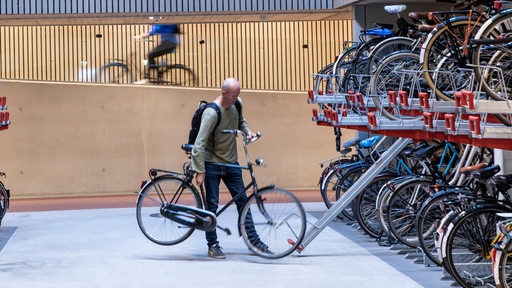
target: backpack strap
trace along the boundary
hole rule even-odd
[[[234,105],[235,105],[236,108],[238,112],[239,120],[239,121],[242,119],[240,119],[242,115],[242,105],[240,101],[238,100],[237,100]]]
[[[219,106],[214,102],[210,102],[206,104],[208,108],[213,108],[217,113],[217,120],[216,124],[214,128],[213,137],[213,143],[215,146],[215,131],[219,125],[221,120],[221,111]],[[240,101],[238,99],[234,104],[238,112],[239,120],[239,122],[242,115],[242,105]]]
[[[221,111],[219,106],[214,102],[210,102],[206,104],[207,108],[211,108],[215,110],[217,114],[217,120],[216,124],[214,128],[214,130],[219,126],[221,119]]]
[[[213,132],[211,136],[213,141],[213,145],[215,146],[215,131],[219,125],[221,121],[221,111],[219,106],[214,102],[210,102],[206,104],[207,108],[211,108],[215,110],[217,114],[217,120],[213,130]]]

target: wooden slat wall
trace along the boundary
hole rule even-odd
[[[225,77],[238,77],[245,89],[282,90],[301,91],[312,88],[311,75],[333,61],[334,57],[341,52],[343,41],[350,40],[352,28],[350,19],[329,21],[259,22],[182,24],[181,44],[176,53],[165,57],[165,61],[184,64],[192,68],[198,77],[200,87],[218,87]],[[148,29],[148,25],[104,25],[82,26],[0,26],[0,78],[7,79],[57,81],[72,82],[77,81],[96,82],[94,70],[106,64],[113,58],[132,59],[134,71],[142,63],[145,56],[157,43],[157,38],[152,42],[138,42],[133,40],[133,36],[140,34]]]

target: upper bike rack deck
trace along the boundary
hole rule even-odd
[[[320,126],[336,127],[364,131],[390,136],[399,137],[365,173],[365,177],[361,177],[324,213],[320,217],[307,232],[301,246],[305,248],[350,202],[413,140],[424,140],[439,139],[485,147],[512,150],[512,127],[506,126],[497,120],[494,114],[512,115],[512,101],[502,101],[480,100],[470,91],[460,91],[452,102],[442,101],[437,101],[432,94],[418,94],[418,99],[405,98],[404,93],[387,103],[395,106],[400,111],[406,111],[407,116],[396,120],[387,119],[377,107],[369,103],[368,98],[358,96],[354,93],[326,93],[310,90],[308,93],[307,104],[319,104],[319,109],[314,107],[312,120]],[[402,92],[396,91],[395,96]]]

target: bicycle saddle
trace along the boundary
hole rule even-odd
[[[485,163],[481,163],[470,166],[465,166],[460,169],[460,172],[463,173],[467,173],[481,169],[487,167],[487,164]]]
[[[429,144],[424,141],[419,142],[416,146],[407,148],[401,153],[403,156],[408,157],[412,156],[415,152],[421,149],[423,149]]]
[[[359,146],[362,148],[369,148],[371,147],[381,139],[381,136],[377,135],[361,141],[359,142]]]
[[[501,170],[499,165],[493,165],[485,168],[484,168],[471,172],[471,174],[470,175],[476,179],[481,181],[486,180],[492,177]]]
[[[361,32],[362,34],[367,35],[373,35],[385,37],[385,36],[389,36],[393,35],[393,31],[384,27],[380,28],[374,28],[363,30]]]
[[[385,11],[390,14],[397,14],[402,12],[408,7],[405,5],[388,5],[384,6]]]
[[[189,153],[191,153],[192,150],[194,146],[193,144],[182,144],[181,147],[181,149]]]
[[[509,175],[498,175],[495,177],[496,185],[499,191],[505,192],[512,188],[512,174],[507,174]]]
[[[351,152],[352,152],[352,149],[350,148],[345,148],[341,150],[340,149],[339,153],[345,156]]]
[[[433,155],[434,153],[435,152],[445,145],[445,142],[442,142],[436,145],[427,147],[419,150],[413,153],[413,156],[416,158],[420,159],[424,159],[429,157]]]
[[[358,145],[360,141],[361,141],[359,137],[355,137],[351,139],[345,142],[344,142],[342,146],[345,148],[348,148],[352,146]]]
[[[416,21],[424,20],[428,20],[429,12],[410,12],[408,15],[410,18]]]

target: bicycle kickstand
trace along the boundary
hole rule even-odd
[[[217,228],[223,231],[229,236],[231,235],[231,232],[229,228],[225,227],[224,227],[217,225]]]

